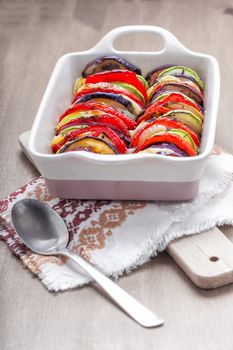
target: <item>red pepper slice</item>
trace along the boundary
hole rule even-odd
[[[196,102],[192,102],[184,97],[182,94],[176,93],[172,93],[160,99],[153,104],[156,105],[163,105],[167,103],[173,103],[180,102],[191,106],[197,110],[198,112],[202,113],[202,112],[199,108],[195,103]]]
[[[143,84],[137,77],[136,73],[132,71],[122,70],[124,71],[118,70],[114,70],[110,71],[106,71],[90,75],[86,78],[86,83],[93,83],[93,84],[101,82],[122,82],[127,83],[132,85],[141,92],[144,97],[146,104],[148,99],[148,98],[145,86]]]
[[[146,140],[144,143],[135,150],[135,154],[145,149],[154,144],[164,142],[172,143],[176,145],[179,148],[184,151],[190,156],[195,156],[197,153],[187,141],[183,140],[180,136],[167,132],[163,133],[154,135]]]
[[[157,105],[151,105],[150,107],[146,109],[144,113],[137,119],[136,125],[139,125],[141,122],[146,121],[155,117],[157,118],[162,115],[167,113],[171,110],[168,108],[163,106]]]
[[[171,110],[171,108],[169,108],[169,103],[175,103],[180,102],[180,103],[188,105],[194,108],[201,114],[202,114],[202,112],[195,103],[192,102],[184,98],[184,96],[178,93],[172,93],[167,96],[151,104],[145,111],[137,120],[137,125],[138,125],[143,121],[149,120],[150,119],[154,117],[158,117],[161,115],[165,114]]]
[[[85,127],[85,128],[72,131],[64,135],[65,136],[60,135],[56,136],[60,138],[60,140],[61,141],[57,142],[53,139],[51,146],[53,153],[57,153],[57,152],[67,141],[71,141],[76,135],[77,137],[86,130],[87,131],[92,128],[88,127]]]
[[[127,137],[130,137],[130,135],[126,125],[125,124],[122,120],[114,116],[106,114],[104,114],[100,116],[96,116],[82,117],[74,119],[61,126],[60,128],[56,128],[56,134],[57,136],[62,129],[75,125],[96,125],[107,126],[117,131],[118,131]]]
[[[79,98],[88,94],[96,92],[107,92],[111,93],[124,95],[128,97],[132,100],[136,102],[142,109],[144,106],[140,99],[137,98],[137,97],[126,90],[124,89],[115,89],[111,88],[107,89],[108,88],[103,88],[97,87],[99,88],[92,88],[85,90],[82,91],[76,94],[72,102],[72,104]]]
[[[127,149],[125,144],[121,138],[111,129],[107,127],[95,125],[91,125],[81,129],[72,131],[64,135],[63,139],[58,143],[53,143],[52,146],[52,150],[55,154],[66,142],[72,141],[73,139],[82,137],[87,135],[90,136],[96,137],[98,138],[103,133],[112,141],[114,145],[120,153],[125,153]]]
[[[60,117],[58,122],[60,122],[63,118],[72,113],[77,112],[92,110],[99,110],[105,112],[106,114],[110,114],[118,118],[124,122],[128,128],[130,130],[134,129],[135,125],[134,121],[123,114],[119,112],[114,108],[106,105],[104,103],[86,102],[84,103],[79,103],[75,105],[72,106],[63,113]]]
[[[196,133],[188,127],[182,123],[183,122],[173,120],[169,118],[165,118],[161,119],[159,118],[147,124],[143,127],[138,130],[134,135],[132,139],[131,146],[133,148],[138,146],[139,139],[141,135],[144,131],[152,126],[157,124],[166,126],[168,128],[181,129],[189,133],[189,135],[190,135],[197,146],[200,146],[200,141]]]

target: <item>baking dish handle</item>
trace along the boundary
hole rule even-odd
[[[164,43],[164,47],[162,51],[165,52],[173,52],[173,50],[179,50],[183,51],[186,49],[184,46],[172,33],[165,29],[160,27],[147,25],[132,25],[126,26],[118,27],[112,30],[108,33],[94,46],[93,51],[98,51],[104,54],[105,53],[110,52],[115,53],[120,52],[114,48],[114,41],[119,37],[125,34],[136,33],[154,33],[158,35],[163,39]]]

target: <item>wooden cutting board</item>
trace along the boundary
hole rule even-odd
[[[176,263],[198,288],[210,289],[222,286],[233,282],[233,244],[231,240],[219,229],[216,226],[215,228],[196,235],[194,235],[175,240],[174,242],[170,243],[166,250]],[[30,160],[32,162],[28,154],[27,149],[28,139],[30,134],[30,130],[20,135],[19,142],[23,150]]]

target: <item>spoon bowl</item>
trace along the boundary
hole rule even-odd
[[[66,248],[69,239],[69,235],[65,224],[61,217],[48,205],[35,199],[24,199],[15,203],[12,209],[12,222],[15,230],[25,244],[27,246],[36,253],[44,255],[50,255]]]

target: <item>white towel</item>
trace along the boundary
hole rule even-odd
[[[10,212],[14,202],[25,197],[34,198],[47,202],[63,217],[70,234],[69,248],[91,262],[107,275],[116,277],[129,272],[147,262],[159,252],[165,249],[172,240],[182,236],[199,233],[218,225],[233,224],[233,185],[232,181],[233,165],[233,156],[225,153],[217,146],[209,159],[204,175],[201,181],[199,194],[193,201],[181,203],[156,202],[94,201],[64,200],[54,198],[49,194],[42,178],[35,179],[28,184],[0,202],[0,239],[5,240],[12,252],[19,257],[24,264],[35,274],[39,277],[45,286],[52,291],[59,291],[82,286],[90,281],[89,277],[77,268],[76,264],[69,260],[58,257],[46,257],[35,254],[25,247],[15,233],[11,225]]]

